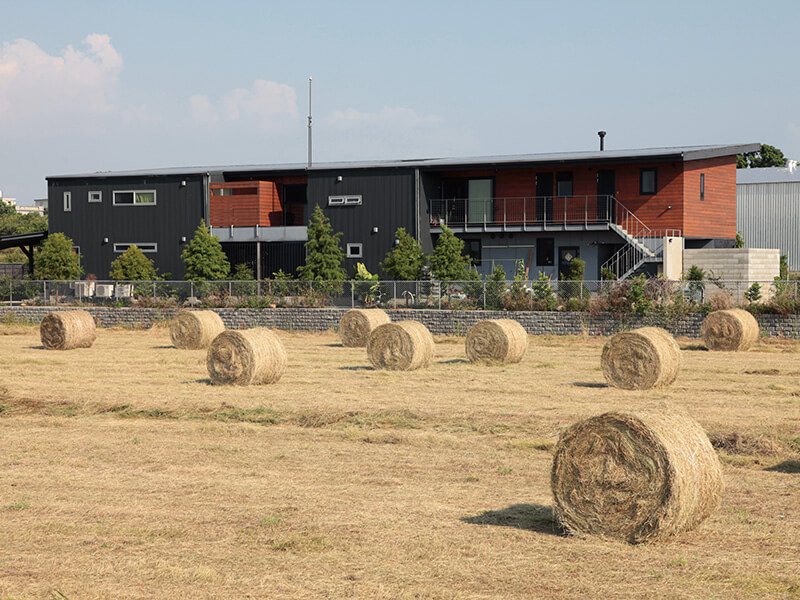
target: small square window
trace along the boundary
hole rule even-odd
[[[649,168],[647,169],[641,169],[640,174],[640,194],[645,195],[652,195],[657,193],[657,170],[654,168]]]
[[[71,192],[64,192],[63,195],[63,208],[64,212],[70,212],[71,210]]]
[[[363,258],[363,244],[359,243],[348,243],[346,246],[346,254],[347,258]]]
[[[346,199],[342,196],[329,196],[328,203],[329,206],[335,206],[344,205]]]
[[[344,199],[344,204],[347,205],[361,205],[362,203],[362,197],[359,195],[355,196],[346,196]]]
[[[88,192],[88,202],[91,203],[98,203],[102,202],[102,192],[100,191],[92,191]]]
[[[558,172],[556,175],[556,195],[562,197],[569,197],[573,195],[573,176],[572,172]]]

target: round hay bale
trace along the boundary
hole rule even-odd
[[[352,309],[344,314],[341,319],[339,325],[339,335],[344,346],[349,347],[365,347],[370,334],[377,326],[391,322],[389,315],[384,311],[380,309]]]
[[[647,389],[670,385],[677,377],[680,365],[680,350],[672,335],[663,329],[652,327],[645,327],[633,331],[616,334],[604,346],[601,357],[601,365],[607,383],[614,387],[631,390]]]
[[[276,383],[281,377],[285,370],[287,362],[287,356],[282,343],[272,331],[263,328],[237,331],[231,330],[223,331],[212,341],[207,354],[207,366],[210,377],[214,384],[243,385],[251,385]]]
[[[91,314],[83,310],[70,310],[66,311],[55,311],[48,314],[44,317],[40,325],[40,333],[41,341],[46,349],[66,350],[91,347],[96,338],[96,324]]]
[[[528,349],[528,335],[524,328],[519,322],[509,319],[498,319],[496,320],[484,320],[471,327],[467,333],[465,345],[467,357],[472,362],[519,363]]]
[[[206,310],[200,311],[180,310],[170,322],[170,334],[173,345],[180,349],[206,349],[219,334],[225,330],[225,326],[221,318],[216,312]]]
[[[701,328],[701,336],[706,347],[713,351],[740,351],[749,349],[758,339],[760,334],[758,323],[752,314],[742,309],[727,309],[713,312],[706,317]]]
[[[562,433],[555,450],[551,474],[551,481],[558,519],[567,530],[578,535],[597,535],[637,543],[657,540],[693,528],[710,515],[718,505],[722,487],[721,464],[703,428],[680,408],[669,404],[658,404],[633,411],[610,412],[575,423]]]
[[[398,370],[413,370],[430,365],[434,354],[434,343],[432,335],[424,325],[416,321],[404,321],[400,322],[383,324],[374,329],[368,339],[366,347],[369,360],[376,369]]]

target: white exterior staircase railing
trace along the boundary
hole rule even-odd
[[[667,229],[653,230],[646,225],[627,208],[614,198],[615,208],[615,220],[609,224],[612,229],[626,241],[625,245],[602,265],[602,268],[610,270],[621,280],[630,277],[646,262],[659,262],[663,260],[664,239],[670,237],[681,237],[681,231],[676,229]]]

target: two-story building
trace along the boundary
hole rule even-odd
[[[201,221],[210,225],[233,264],[247,263],[263,278],[280,269],[290,273],[303,263],[308,220],[315,205],[321,206],[335,230],[341,233],[349,273],[359,261],[374,273],[395,242],[396,229],[403,226],[429,253],[444,225],[461,237],[479,272],[488,273],[500,263],[510,275],[520,259],[534,278],[540,272],[556,278],[574,256],[586,260],[586,279],[599,278],[603,267],[624,278],[638,271],[656,272],[663,268],[664,244],[676,243],[689,248],[732,246],[736,232],[736,154],[758,150],[759,144],[744,144],[501,156],[330,163],[160,169],[48,176],[49,231],[66,233],[80,250],[86,272],[105,279],[112,261],[134,243],[153,259],[160,272],[183,277],[181,252]]]

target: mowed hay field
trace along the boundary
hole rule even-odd
[[[633,392],[606,387],[599,362],[604,338],[530,337],[530,349],[520,364],[502,366],[474,365],[466,360],[463,337],[438,337],[433,366],[410,372],[373,371],[363,348],[344,348],[336,335],[278,332],[290,359],[280,383],[271,386],[223,387],[210,385],[203,351],[172,349],[166,326],[144,331],[100,329],[93,347],[65,352],[43,350],[35,327],[0,326],[0,599],[185,598],[367,598],[371,599],[574,598],[800,598],[800,343],[793,341],[763,341],[746,353],[707,352],[697,340],[680,339],[684,367],[670,389]],[[558,432],[578,419],[660,398],[683,405],[707,429],[721,456],[726,487],[720,509],[695,530],[654,545],[639,545],[564,536],[553,520],[549,467]]]

